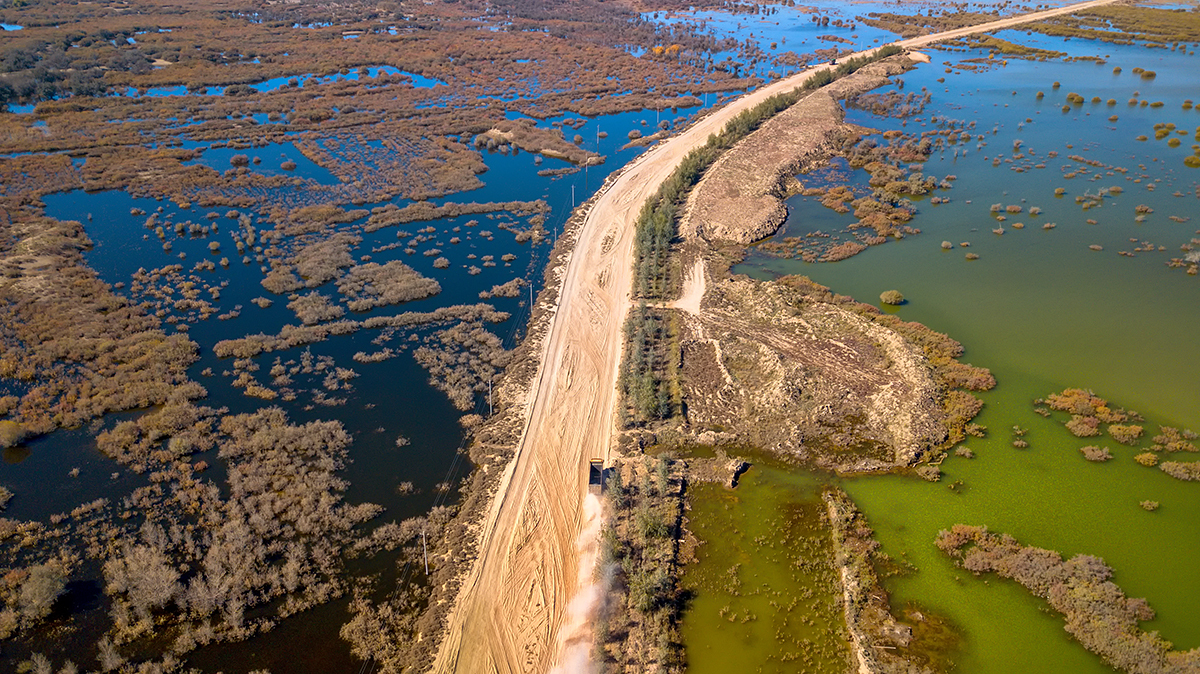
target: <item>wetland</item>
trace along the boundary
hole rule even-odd
[[[521,435],[520,413],[578,218],[570,217],[615,171],[732,95],[908,31],[952,27],[1031,8],[1007,2],[901,17],[886,3],[638,5],[565,1],[558,12],[518,0],[506,3],[237,5],[179,11],[147,1],[139,15],[57,2],[3,7],[0,131],[0,448],[0,663],[17,671],[334,671],[373,663],[385,671],[426,670],[473,543],[472,528]],[[715,153],[661,205],[627,338],[632,344],[623,389],[624,456],[611,466],[599,560],[611,594],[597,615],[592,662],[600,671],[1042,671],[1196,671],[1200,488],[1196,340],[1200,115],[1195,68],[1200,16],[1194,5],[1149,9],[1123,5],[927,49],[931,61],[874,73],[871,87],[833,86],[823,105],[847,110],[812,156],[771,158],[771,224],[744,241],[714,243],[667,229]],[[696,255],[711,278],[697,319],[667,308]],[[1109,597],[1104,612],[1080,608],[1085,592]],[[1100,630],[1124,630],[1128,641],[1104,644]]]

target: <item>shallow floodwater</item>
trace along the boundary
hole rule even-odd
[[[229,236],[240,228],[226,208],[182,207],[170,202],[135,198],[124,192],[73,192],[44,196],[47,216],[81,222],[95,245],[84,253],[88,265],[110,284],[129,284],[135,271],[177,264],[213,285],[226,282],[214,304],[219,315],[189,325],[188,335],[200,345],[200,358],[189,374],[210,391],[203,404],[241,414],[274,404],[284,409],[293,423],[337,419],[354,438],[347,465],[338,475],[347,481],[346,503],[378,503],[387,509],[366,528],[423,514],[454,495],[438,489],[440,484],[456,485],[472,468],[463,451],[462,415],[443,393],[430,386],[427,372],[414,360],[406,331],[385,344],[398,352],[393,359],[367,364],[352,361],[353,353],[379,351],[379,330],[364,330],[306,346],[258,356],[258,380],[267,382],[273,361],[325,357],[358,373],[350,390],[330,393],[343,403],[326,407],[310,391],[321,388],[321,376],[296,376],[296,400],[260,401],[231,386],[232,359],[218,359],[211,350],[216,341],[257,333],[276,334],[283,325],[298,324],[285,295],[274,296],[260,285],[264,275],[252,250],[246,263]],[[529,282],[518,297],[486,300],[512,318],[489,327],[510,349],[524,333],[531,296],[539,292],[550,246],[574,206],[590,197],[609,174],[646,149],[640,146],[621,150],[632,128],[649,134],[660,120],[675,124],[698,112],[698,108],[658,111],[649,110],[592,118],[565,133],[584,135],[583,147],[607,155],[607,163],[558,178],[537,176],[538,169],[569,167],[566,162],[549,158],[539,164],[531,153],[486,153],[482,188],[439,199],[433,203],[545,200],[551,209],[546,218],[547,241],[522,243],[497,225],[509,222],[524,230],[529,223],[502,212],[409,223],[368,233],[353,230],[362,220],[334,227],[363,236],[351,254],[359,262],[363,255],[380,264],[396,258],[440,283],[443,291],[433,297],[373,310],[371,316],[481,302],[479,293],[518,277]],[[119,498],[148,480],[110,460],[95,448],[94,432],[138,415],[134,412],[108,416],[89,428],[59,431],[4,452],[0,483],[16,493],[4,516],[44,521],[55,513],[98,498]],[[345,597],[282,621],[275,630],[244,642],[204,647],[187,656],[188,665],[211,671],[330,672],[359,667],[337,630],[350,618]],[[108,601],[97,588],[93,602],[75,607],[73,620],[81,628],[52,646],[39,634],[36,642],[9,644],[4,657],[21,659],[36,649],[58,660],[94,652],[95,641],[106,626]],[[251,171],[274,174],[284,158],[298,162],[294,177],[326,186],[338,181],[328,170],[306,159],[290,142],[251,149],[209,148],[194,162],[225,171],[234,153],[263,158]],[[348,571],[357,576],[378,574],[378,590],[389,593],[399,580],[392,553],[349,561]],[[214,450],[193,457],[211,464],[205,476],[223,486],[223,464]],[[177,235],[171,223],[190,223],[218,228],[206,236]],[[426,226],[436,230],[409,255],[401,245]],[[260,231],[273,226],[251,209],[240,209]],[[163,228],[170,252],[146,221],[153,213]],[[100,588],[100,569],[83,569],[84,581]],[[477,396],[473,412],[488,414],[486,395]],[[321,657],[294,658],[296,643]],[[262,309],[250,301],[258,296],[273,299],[274,305]],[[400,496],[396,486],[411,481],[414,493]],[[216,264],[212,271],[191,271],[202,260]],[[332,281],[315,290],[337,297]],[[445,270],[434,267],[436,256],[451,261]],[[482,264],[487,255],[495,256],[495,267]],[[516,258],[506,263],[500,257],[511,252]],[[78,477],[64,477],[73,468],[79,468]],[[221,244],[218,252],[208,250],[213,241]],[[410,331],[423,337],[428,327]],[[561,118],[538,123],[547,127]],[[397,447],[401,435],[409,444]]]
[[[820,494],[821,478],[809,473],[757,466],[745,475],[736,491],[712,483],[691,486],[692,509],[688,514],[689,528],[703,543],[697,553],[699,562],[685,566],[682,586],[691,597],[683,627],[689,673],[698,674],[744,671],[791,673],[844,671],[851,656],[845,631],[831,628],[841,622],[840,593],[836,571],[829,562],[832,552]]]
[[[1101,672],[1112,670],[1066,635],[1062,619],[1016,583],[992,577],[980,580],[954,566],[932,545],[938,531],[956,523],[981,524],[1033,546],[1103,557],[1115,571],[1114,580],[1129,596],[1147,598],[1159,617],[1144,624],[1184,650],[1200,646],[1195,607],[1200,601],[1200,529],[1200,485],[1182,482],[1131,460],[1138,451],[1105,437],[1077,439],[1063,428],[1063,413],[1046,420],[1033,412],[1032,400],[1069,387],[1082,387],[1146,417],[1143,448],[1161,425],[1200,429],[1200,362],[1194,351],[1200,329],[1200,279],[1165,266],[1197,233],[1197,170],[1185,167],[1200,115],[1182,104],[1194,95],[1196,57],[1164,50],[1035,37],[1036,46],[1107,58],[1107,63],[1007,61],[1007,66],[971,74],[942,64],[985,54],[932,51],[933,64],[904,75],[905,91],[930,90],[934,99],[922,115],[902,125],[855,111],[848,119],[869,126],[916,131],[935,128],[933,117],[976,121],[972,138],[931,156],[923,172],[938,177],[957,175],[948,204],[935,206],[922,199],[911,225],[923,231],[833,264],[813,264],[753,254],[734,271],[767,278],[782,274],[804,274],[835,291],[874,304],[882,290],[899,289],[909,302],[891,312],[948,334],[966,345],[965,360],[991,369],[998,382],[977,422],[988,427],[987,437],[966,442],[977,458],[948,458],[939,484],[901,476],[863,477],[843,483],[876,530],[886,552],[919,570],[888,582],[897,609],[912,601],[950,620],[964,636],[957,671],[982,672],[1044,671]],[[796,198],[784,237],[843,227],[850,222],[806,198]],[[1125,191],[1086,211],[1073,198],[1114,185]],[[1116,459],[1103,465],[1086,462],[1076,449],[1089,444],[1110,447]],[[1181,148],[1154,139],[1155,123],[1186,129]],[[997,222],[989,207],[996,203],[1022,205],[1022,212]],[[1027,430],[1028,449],[1012,447],[1014,423]],[[1061,112],[1068,92],[1080,93],[1088,102]],[[1156,71],[1157,78],[1145,81],[1131,72],[1134,66]],[[1141,223],[1135,220],[1139,204],[1154,209]],[[1155,513],[1138,507],[1144,499],[1162,503]],[[1127,103],[1134,94],[1161,107]],[[1195,460],[1195,455],[1162,455],[1164,460]],[[1019,42],[1025,35],[1008,30],[1003,38]],[[1069,158],[1070,154],[1101,163],[1094,167]],[[1029,216],[1029,206],[1041,207],[1041,216]]]

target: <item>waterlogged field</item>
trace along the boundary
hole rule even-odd
[[[885,290],[900,289],[908,302],[884,309],[952,336],[967,347],[966,361],[990,368],[998,382],[977,422],[987,427],[986,436],[963,443],[973,457],[950,455],[937,484],[902,476],[863,477],[843,483],[875,529],[885,552],[917,569],[887,583],[895,610],[914,604],[945,618],[963,635],[953,658],[961,672],[1112,671],[1062,630],[1062,618],[1013,581],[977,578],[953,565],[933,544],[938,532],[957,523],[984,525],[1041,548],[1103,557],[1128,597],[1146,597],[1158,617],[1143,624],[1184,650],[1200,646],[1200,625],[1194,618],[1200,582],[1193,571],[1200,559],[1200,488],[1133,461],[1163,426],[1196,429],[1200,422],[1200,400],[1194,393],[1200,366],[1193,349],[1200,329],[1200,280],[1186,270],[1195,265],[1199,171],[1184,164],[1194,150],[1200,115],[1194,107],[1196,58],[1192,53],[1005,32],[1000,38],[1102,61],[986,61],[959,67],[963,59],[987,58],[987,51],[930,51],[933,62],[903,76],[903,91],[933,93],[925,112],[904,122],[852,110],[849,119],[864,126],[912,132],[974,122],[968,137],[934,152],[922,170],[931,177],[955,176],[953,189],[934,192],[949,203],[916,202],[917,216],[908,224],[922,231],[836,263],[810,263],[755,253],[734,271],[766,278],[781,274],[804,274],[840,293],[871,303]],[[1145,435],[1128,447],[1107,436],[1077,439],[1064,426],[1068,414],[1037,415],[1034,400],[1070,387],[1083,387],[1144,416]],[[816,198],[796,197],[782,237],[842,231],[856,219],[824,208]],[[1091,463],[1077,450],[1087,445],[1109,447],[1113,461]],[[694,612],[686,635],[704,634],[712,612]],[[845,170],[847,180],[861,190],[867,177]],[[1161,455],[1163,460],[1193,461],[1194,454]],[[1143,509],[1142,501],[1159,502],[1158,510]],[[1155,71],[1145,79],[1134,68]],[[699,647],[708,636],[688,641]]]
[[[206,207],[132,196],[122,191],[73,191],[44,197],[47,216],[82,223],[93,245],[83,253],[87,265],[118,292],[154,305],[169,331],[183,331],[199,345],[199,358],[187,372],[208,391],[204,404],[239,415],[278,405],[294,425],[336,419],[354,441],[336,477],[344,482],[344,502],[382,505],[382,516],[363,526],[364,531],[422,516],[456,498],[456,487],[472,468],[462,447],[464,413],[489,414],[487,386],[462,389],[451,400],[439,389],[451,385],[444,361],[432,361],[419,350],[445,344],[441,326],[364,329],[245,358],[221,357],[214,348],[223,340],[329,324],[342,319],[367,320],[485,302],[508,317],[482,326],[507,350],[521,337],[551,249],[573,207],[591,196],[609,174],[646,149],[629,143],[629,131],[650,133],[686,121],[698,108],[646,110],[582,119],[563,116],[537,121],[546,130],[569,119],[584,148],[608,156],[605,164],[583,167],[529,153],[482,149],[487,168],[478,189],[428,201],[429,206],[449,208],[487,202],[543,202],[536,212],[515,213],[505,208],[375,227],[367,214],[372,208],[412,206],[409,200],[360,205],[365,211],[307,234],[271,240],[274,221],[253,208]],[[65,506],[105,499],[121,504],[125,494],[153,488],[160,478],[115,462],[97,447],[96,438],[142,413],[112,414],[83,428],[57,432],[4,449],[0,483],[15,495],[3,512],[13,520],[54,521]],[[295,671],[294,646],[298,639],[320,656],[307,658],[303,672],[354,668],[358,661],[338,632],[350,617],[348,593],[245,641],[203,646],[185,656],[188,664],[204,671],[227,670],[230,662],[277,671]],[[56,660],[91,661],[111,609],[100,564],[88,564],[76,570],[68,590],[72,602],[50,617],[50,630],[72,624],[71,634],[52,645],[40,629],[6,643],[5,662],[16,663],[36,652]],[[341,278],[330,277],[328,266],[384,264],[399,261],[441,288],[435,294],[355,309]],[[286,142],[242,149],[190,143],[202,151],[196,162],[227,171],[238,154],[250,160],[248,171],[289,176],[305,184],[338,185],[337,179]],[[348,558],[344,571],[347,578],[369,579],[383,596],[410,579],[389,554]],[[280,290],[267,279],[279,263],[320,248],[300,287]],[[216,448],[192,454],[190,462],[207,464],[203,476],[221,486],[229,479],[225,460]],[[264,204],[288,203],[298,189],[286,184],[260,193]],[[156,647],[139,640],[119,650],[130,659],[151,657]],[[194,292],[207,306],[178,303]],[[306,306],[298,300],[320,296],[327,299]],[[3,393],[21,394],[19,382]]]
[[[682,632],[687,646],[688,671],[697,674],[733,672],[831,672],[847,670],[852,657],[848,644],[848,635],[842,625],[838,572],[831,562],[832,553],[825,508],[819,493],[821,478],[808,473],[755,466],[740,482],[736,491],[708,482],[691,487],[692,510],[688,514],[690,531],[704,542],[697,552],[698,561],[687,566],[681,585],[691,598]]]

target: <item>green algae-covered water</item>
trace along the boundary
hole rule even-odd
[[[831,672],[845,670],[851,654],[837,601],[840,595],[837,572],[831,563],[831,543],[823,515],[825,508],[819,494],[820,480],[812,474],[756,466],[734,491],[715,484],[701,484],[692,488],[692,511],[688,513],[690,530],[704,543],[697,552],[700,562],[686,567],[683,585],[694,596],[684,626],[689,672],[718,674],[730,672]]]
[[[753,254],[734,271],[768,279],[781,274],[804,274],[840,293],[873,303],[883,290],[898,289],[909,299],[897,314],[953,336],[967,347],[965,360],[991,369],[999,382],[977,422],[988,427],[987,437],[966,442],[976,458],[949,457],[938,484],[900,476],[861,477],[842,482],[874,527],[885,552],[917,569],[886,582],[897,613],[912,604],[947,620],[962,637],[949,657],[962,672],[1111,672],[1064,631],[1062,618],[1014,582],[973,576],[955,567],[932,545],[938,531],[956,523],[981,524],[1031,545],[1104,557],[1127,595],[1147,598],[1159,617],[1142,625],[1185,649],[1199,647],[1200,561],[1200,484],[1182,482],[1131,460],[1139,451],[1106,437],[1076,439],[1063,428],[1064,414],[1045,419],[1034,413],[1032,400],[1069,387],[1081,387],[1146,416],[1143,449],[1162,424],[1200,430],[1200,357],[1200,278],[1166,266],[1170,258],[1183,258],[1200,225],[1196,170],[1183,165],[1192,152],[1200,114],[1183,101],[1200,98],[1195,79],[1196,57],[1166,50],[1053,39],[1006,31],[1002,38],[1107,59],[1107,63],[1011,61],[981,72],[946,71],[943,63],[987,54],[932,52],[934,64],[904,75],[905,90],[928,89],[935,97],[922,116],[902,123],[851,112],[850,122],[911,132],[937,128],[947,118],[975,123],[971,140],[934,154],[924,168],[926,175],[958,177],[945,205],[920,202],[912,224],[923,233],[883,245],[836,264],[812,264]],[[698,594],[683,630],[690,655],[735,647],[741,637],[742,658],[768,662],[774,647],[753,639],[750,629],[735,636],[711,614],[731,596],[711,579],[741,546],[739,537],[704,523],[715,532],[687,579]],[[785,477],[755,467],[737,490],[747,512],[806,502],[812,495],[780,488],[778,482],[817,483],[821,477]],[[792,216],[780,237],[845,225],[813,199],[793,198]],[[692,523],[723,514],[716,505],[736,497],[697,491]],[[1124,189],[1085,211],[1074,198],[1113,185]],[[1109,447],[1116,459],[1100,464],[1085,461],[1077,448],[1090,444]],[[1174,124],[1180,147],[1155,139],[1155,124]],[[1023,211],[999,222],[989,210],[993,203],[1021,205]],[[1012,447],[1014,424],[1027,429],[1025,450]],[[1069,91],[1090,101],[1061,112]],[[729,527],[746,526],[753,515],[730,514]],[[1152,81],[1130,74],[1135,66],[1157,71]],[[689,657],[692,671],[710,671],[701,659]],[[815,586],[798,581],[791,592],[810,593]],[[1162,504],[1154,513],[1138,506],[1145,499]],[[1194,460],[1196,455],[1163,455],[1164,460]],[[1138,222],[1140,204],[1153,210]]]

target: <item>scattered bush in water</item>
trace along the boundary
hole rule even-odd
[[[1088,461],[1099,462],[1103,462],[1108,461],[1114,458],[1107,447],[1085,446],[1078,449]]]
[[[1182,430],[1167,426],[1160,426],[1160,433],[1153,437],[1152,451],[1179,452],[1183,451],[1190,452],[1197,452],[1197,447],[1189,441],[1197,439],[1197,434],[1189,430]]]
[[[905,301],[903,294],[896,290],[888,290],[880,294],[880,301],[885,304],[892,305],[902,305]]]
[[[339,292],[346,297],[349,309],[356,312],[367,311],[373,308],[427,298],[441,292],[441,286],[437,281],[424,276],[399,260],[392,260],[382,265],[373,262],[352,267],[336,283]]]
[[[1160,470],[1177,479],[1187,481],[1200,481],[1200,462],[1187,462],[1165,461],[1159,464]]]
[[[1119,670],[1141,674],[1196,671],[1200,664],[1200,649],[1188,651],[1171,651],[1171,644],[1153,632],[1145,632],[1138,627],[1138,622],[1152,620],[1155,614],[1145,599],[1128,599],[1120,588],[1111,582],[1112,570],[1098,557],[1081,554],[1064,561],[1061,555],[1053,551],[1022,545],[1010,536],[991,533],[984,527],[956,524],[948,531],[940,531],[935,544],[961,567],[975,574],[993,573],[1016,581],[1066,617],[1065,629],[1088,650],[1097,654],[1109,665]]]
[[[1117,442],[1127,445],[1136,445],[1143,432],[1143,427],[1138,425],[1130,425],[1110,424],[1108,428],[1109,435]]]
[[[448,328],[436,331],[426,336],[423,345],[414,350],[414,359],[429,372],[431,384],[445,393],[457,409],[465,411],[473,406],[475,395],[488,390],[488,385],[511,360],[511,352],[505,350],[501,339],[484,327],[481,321],[464,321]]]
[[[1151,452],[1143,452],[1134,456],[1134,460],[1141,465],[1148,467],[1152,467],[1158,464],[1158,456]]]
[[[1141,501],[1139,505],[1145,510],[1151,512],[1156,511],[1160,507],[1160,503],[1156,501],[1149,500]]]
[[[490,299],[494,297],[514,298],[520,296],[521,292],[521,288],[529,283],[523,279],[518,277],[506,283],[493,286],[489,291],[481,291],[479,294],[480,299]]]
[[[1097,396],[1091,390],[1075,388],[1068,388],[1061,392],[1049,395],[1044,402],[1051,410],[1069,412],[1076,415],[1095,416],[1104,423],[1118,423],[1128,420],[1133,414],[1118,408],[1111,408],[1106,400]],[[1034,401],[1039,404],[1044,401]]]

